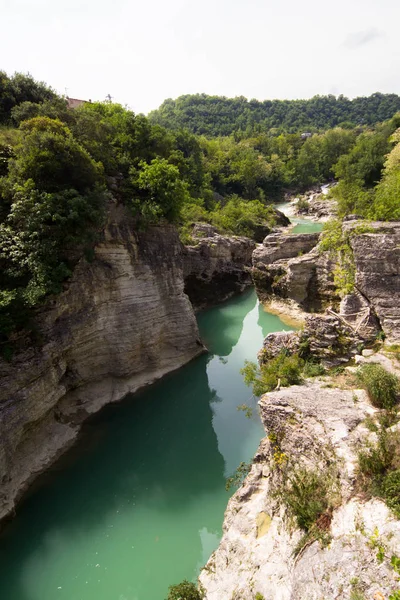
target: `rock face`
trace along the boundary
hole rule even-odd
[[[364,341],[360,334],[355,332],[353,328],[346,325],[344,321],[332,314],[324,315],[310,315],[306,317],[304,328],[298,331],[269,333],[264,340],[263,346],[258,356],[261,364],[275,357],[283,351],[289,355],[298,353],[305,358],[311,356],[321,362],[325,367],[331,367],[347,361],[358,353],[360,344]]]
[[[396,574],[390,563],[391,556],[398,553],[400,545],[400,525],[382,501],[375,499],[367,501],[354,493],[355,470],[358,442],[370,434],[363,424],[364,417],[373,412],[362,390],[352,391],[325,388],[317,383],[304,386],[298,386],[265,395],[260,402],[261,416],[268,435],[261,443],[250,473],[243,485],[230,500],[225,515],[223,538],[219,547],[207,563],[199,578],[207,600],[254,600],[258,592],[266,600],[346,600],[357,597],[384,599],[398,587]],[[279,459],[283,454],[289,462],[324,473],[332,468],[336,469],[337,500],[336,507],[326,520],[325,527],[331,541],[324,547],[316,540],[298,546],[303,534],[289,517],[277,493],[283,479]],[[378,559],[374,539],[386,549],[383,560]]]
[[[327,252],[320,252],[318,244],[318,234],[298,234],[293,236],[282,233],[267,236],[262,245],[257,246],[253,254],[252,275],[258,296],[262,301],[266,301],[273,296],[294,301],[306,312],[320,312],[330,305],[340,310],[340,314],[366,340],[372,338],[381,327],[389,341],[395,343],[400,340],[400,222],[381,222],[368,223],[368,233],[358,233],[357,229],[361,226],[365,229],[365,225],[356,219],[343,222],[343,231],[350,234],[349,238],[354,257],[355,277],[355,290],[341,301],[334,284],[334,276],[335,263]]]
[[[319,233],[286,235],[284,232],[267,236],[262,244],[256,248],[253,254],[253,261],[252,275],[259,298],[264,301],[273,295],[283,299],[290,298],[299,304],[305,311],[320,311],[325,304],[340,302],[333,284],[333,264],[328,255],[319,253],[317,248]]]
[[[44,342],[41,348],[32,348],[17,356],[12,363],[0,362],[0,518],[12,512],[17,498],[35,476],[41,472],[74,440],[83,419],[107,403],[114,401],[182,365],[203,351],[192,306],[184,291],[182,246],[175,229],[171,226],[157,227],[135,235],[128,215],[115,206],[102,240],[95,249],[95,258],[90,264],[84,261],[77,266],[68,287],[39,316],[39,329]]]
[[[195,227],[194,233],[199,239],[197,245],[185,247],[184,251],[183,264],[185,284],[185,290],[195,308],[199,309],[222,301],[243,290],[252,284],[250,272],[253,251],[256,243],[245,237],[230,237],[219,235],[213,227],[204,223]]]
[[[400,340],[400,223],[377,223],[369,224],[377,233],[366,233],[352,236],[351,241],[356,269],[356,285],[358,289],[373,307],[388,340],[393,343]],[[349,222],[344,225],[349,229],[357,227],[357,222]]]
[[[289,259],[307,253],[316,246],[319,240],[319,233],[301,234],[288,234],[285,232],[279,232],[268,235],[264,240],[262,244],[255,249],[253,256],[253,262],[256,264],[260,262],[264,265],[271,264],[281,260]]]

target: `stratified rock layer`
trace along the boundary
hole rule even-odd
[[[381,223],[377,222],[368,225],[377,231],[374,233],[366,233],[352,236],[351,241],[354,256],[356,271],[356,286],[368,300],[373,307],[383,329],[389,341],[394,343],[400,341],[400,223]],[[357,227],[357,221],[344,224],[350,229]]]
[[[256,244],[247,237],[230,237],[219,235],[212,226],[202,224],[195,228],[196,235],[199,239],[197,245],[189,246],[184,249],[184,268],[185,290],[195,308],[199,309],[222,301],[252,285],[250,270],[252,258],[252,254]]]
[[[259,298],[264,302],[272,296],[294,300],[303,310],[312,311],[320,311],[325,305],[338,303],[338,299],[333,283],[333,264],[327,253],[319,254],[317,245],[319,241],[320,233],[288,235],[283,232],[269,235],[253,252],[252,266],[252,275]]]
[[[348,600],[355,591],[368,593],[367,598],[387,598],[398,586],[396,573],[390,564],[391,555],[397,554],[400,547],[400,524],[381,500],[365,500],[354,493],[355,472],[358,442],[370,434],[363,424],[364,417],[373,411],[366,399],[364,392],[324,388],[320,383],[293,387],[265,395],[260,401],[261,417],[269,436],[262,441],[250,473],[244,484],[230,500],[224,519],[224,534],[219,547],[213,554],[200,575],[200,583],[204,591],[206,600],[254,600],[258,592],[266,600]],[[290,462],[323,472],[335,465],[338,473],[341,497],[329,520],[330,543],[324,547],[317,541],[306,543],[300,553],[298,545],[303,534],[287,516],[284,506],[275,494],[281,482],[279,457],[284,455]],[[385,548],[384,558],[378,560],[376,543]],[[276,439],[280,439],[277,459]]]
[[[182,247],[175,229],[170,226],[157,227],[136,235],[128,214],[114,205],[102,242],[96,245],[94,262],[82,261],[77,267],[67,289],[42,311],[37,321],[44,344],[39,348],[30,348],[16,357],[12,363],[0,362],[0,519],[12,511],[16,500],[34,477],[45,469],[75,438],[82,420],[105,404],[114,401],[182,365],[204,350],[199,338],[195,315],[184,289]]]

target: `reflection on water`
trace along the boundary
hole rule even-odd
[[[6,600],[160,600],[166,597],[167,585],[196,575],[218,543],[228,495],[225,489],[225,480],[242,460],[250,460],[262,435],[262,429],[256,411],[250,420],[236,407],[244,402],[255,407],[255,401],[243,383],[239,371],[246,358],[254,360],[266,332],[286,328],[277,316],[264,313],[252,291],[199,315],[199,326],[210,353],[200,357],[140,393],[128,397],[120,404],[107,407],[86,424],[79,443],[44,476],[20,508],[16,519],[6,529],[0,540],[0,598]]]

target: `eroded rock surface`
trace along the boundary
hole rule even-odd
[[[380,322],[381,326],[389,341],[394,343],[400,341],[400,223],[381,223],[377,222],[368,225],[376,230],[376,233],[367,233],[351,236],[351,243],[354,256],[356,271],[356,286],[373,307]],[[348,228],[357,227],[357,222],[349,222],[344,225]]]
[[[253,260],[252,275],[258,296],[262,301],[266,301],[272,296],[293,300],[300,305],[303,310],[310,311],[319,311],[328,304],[336,304],[340,301],[333,283],[333,263],[327,253],[322,254],[318,251],[319,233],[288,235],[284,233],[267,235],[262,245],[257,246],[253,253]]]
[[[358,443],[370,434],[363,424],[365,417],[373,411],[363,391],[328,389],[318,382],[266,394],[260,401],[261,416],[268,435],[261,443],[250,473],[243,485],[230,500],[225,516],[223,539],[200,575],[200,583],[205,592],[205,600],[254,600],[258,592],[266,600],[348,600],[356,590],[367,598],[387,598],[398,586],[396,573],[390,564],[390,557],[400,549],[400,523],[380,499],[366,500],[355,494],[354,487]],[[330,543],[324,547],[317,541],[298,546],[303,534],[288,517],[283,504],[276,495],[281,481],[280,463],[275,440],[279,439],[279,454],[284,454],[291,463],[324,472],[334,466],[337,470],[340,491],[339,500],[328,521]],[[373,538],[385,548],[385,556],[380,563]]]
[[[252,258],[252,254],[256,244],[248,238],[244,237],[225,236],[219,235],[214,227],[204,224],[195,227],[195,234],[199,239],[197,245],[185,247],[183,262],[184,268],[185,290],[195,308],[199,309],[222,301],[252,285],[250,270]]]
[[[334,366],[347,361],[358,353],[360,345],[363,341],[362,337],[335,315],[327,314],[323,315],[310,315],[306,317],[303,329],[289,332],[279,332],[268,334],[264,340],[262,349],[259,353],[259,361],[263,363],[277,356],[283,351],[290,355],[297,353],[307,359],[310,355],[328,367]]]
[[[42,311],[38,321],[43,343],[41,348],[31,348],[16,356],[12,363],[0,362],[0,519],[12,511],[16,500],[34,477],[45,469],[75,438],[82,420],[105,404],[114,401],[182,365],[204,350],[200,341],[194,311],[184,290],[182,245],[173,226],[155,227],[144,233],[135,234],[128,214],[115,206],[102,240],[96,247],[93,263],[82,261],[77,267],[67,289]]]

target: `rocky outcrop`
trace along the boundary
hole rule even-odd
[[[284,233],[278,233],[266,237],[262,245],[258,246],[253,253],[253,262],[252,275],[259,298],[264,302],[273,296],[285,299],[293,299],[305,311],[319,311],[328,304],[338,304],[339,298],[333,284],[333,263],[328,255],[319,253],[317,248],[319,233],[288,235]]]
[[[258,354],[261,364],[275,357],[283,351],[289,355],[296,353],[306,359],[310,357],[321,362],[325,367],[331,367],[347,361],[358,353],[360,346],[365,340],[359,333],[345,323],[343,319],[332,314],[324,315],[310,315],[306,317],[303,330],[288,332],[277,332],[268,334],[264,340],[263,347]]]
[[[400,341],[400,223],[396,222],[390,223],[382,223],[376,222],[368,225],[374,232],[351,235],[351,244],[353,252],[356,272],[356,287],[373,307],[388,340],[394,343]],[[352,221],[344,224],[344,228],[351,231],[358,227],[359,223]]]
[[[220,545],[201,573],[199,582],[207,600],[254,600],[257,593],[265,600],[345,600],[362,597],[378,600],[385,599],[398,588],[397,576],[390,562],[392,555],[397,555],[400,544],[400,524],[381,500],[364,498],[355,493],[355,470],[359,443],[371,434],[363,424],[365,417],[373,412],[363,391],[329,389],[319,382],[268,393],[260,401],[261,416],[268,435],[261,443],[249,475],[242,486],[230,500],[225,514],[224,531]],[[320,474],[332,473],[335,497],[334,508],[320,520],[330,543],[324,545],[313,539],[304,540],[302,532],[288,514],[280,493],[283,469],[291,466],[317,470]],[[384,548],[383,556],[377,552],[378,546]]]
[[[66,290],[45,307],[38,317],[38,330],[43,342],[40,348],[32,347],[16,356],[11,363],[0,362],[0,518],[12,512],[17,499],[35,476],[41,472],[75,439],[82,420],[107,403],[115,401],[179,367],[203,351],[192,306],[184,290],[182,245],[173,226],[156,227],[142,233],[135,233],[129,215],[114,205],[102,241],[96,246],[94,259],[91,263],[80,261]]]
[[[319,240],[319,233],[301,234],[289,234],[285,232],[278,232],[269,235],[264,239],[262,244],[255,249],[253,255],[253,264],[257,265],[259,263],[266,265],[274,263],[281,260],[286,260],[310,252],[317,244]]]
[[[321,252],[318,244],[318,234],[298,234],[293,236],[282,233],[267,236],[262,245],[257,246],[253,254],[252,275],[259,298],[263,301],[267,301],[272,297],[292,300],[303,310],[309,312],[320,312],[331,306],[335,308],[346,321],[351,326],[366,340],[372,339],[381,328],[388,340],[394,343],[400,340],[400,222],[376,222],[365,224],[354,218],[343,223],[343,230],[348,236],[353,255],[355,278],[354,292],[346,296],[341,300],[334,284],[334,274],[336,263],[333,256],[328,252]]]
[[[222,301],[252,285],[250,270],[253,251],[256,243],[245,237],[223,236],[218,234],[215,228],[206,224],[198,224],[194,229],[194,237],[198,238],[196,245],[184,247],[183,265],[185,285],[185,290],[195,308],[199,309]]]

